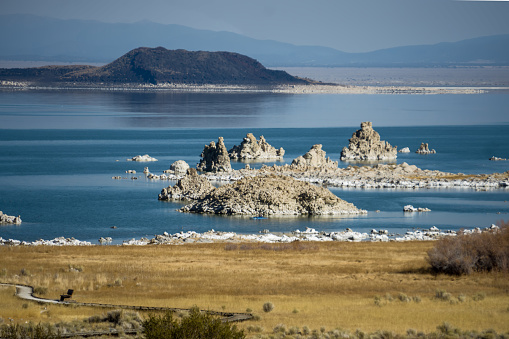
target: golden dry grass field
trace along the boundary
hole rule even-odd
[[[56,299],[69,288],[75,289],[73,299],[84,302],[189,308],[195,304],[202,309],[237,312],[251,311],[257,319],[238,324],[240,328],[254,327],[263,328],[263,334],[272,333],[275,326],[320,328],[370,332],[385,330],[403,334],[409,329],[428,333],[435,331],[437,326],[445,322],[464,330],[477,330],[493,329],[500,333],[509,332],[509,275],[500,273],[478,274],[467,276],[432,275],[426,260],[428,250],[433,246],[434,242],[346,243],[341,242],[313,243],[298,242],[289,245],[247,244],[227,244],[223,243],[129,247],[124,246],[58,247],[0,247],[0,282],[21,283],[34,286],[44,293],[43,297]],[[8,317],[15,321],[56,322],[80,319],[104,312],[104,310],[78,306],[44,305],[15,298],[13,287],[0,287],[0,316],[6,324]],[[446,301],[434,298],[438,289],[451,293],[451,298]],[[272,302],[275,309],[267,313],[262,310],[265,302]]]

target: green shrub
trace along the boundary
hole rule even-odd
[[[224,323],[218,318],[206,313],[202,313],[197,307],[193,307],[190,311],[188,316],[184,317],[180,320],[174,319],[173,314],[169,312],[162,316],[157,316],[151,315],[147,320],[143,322],[143,333],[146,339],[172,338],[187,339],[217,339],[221,338],[228,339],[246,338],[243,330],[238,330],[236,326],[228,323]]]

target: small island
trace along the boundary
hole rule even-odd
[[[0,224],[14,224],[18,225],[22,223],[21,217],[19,216],[10,216],[6,214],[4,214],[1,210],[0,213]]]
[[[204,213],[231,215],[321,215],[366,214],[367,211],[359,209],[352,204],[341,199],[325,188],[321,187],[286,176],[272,174],[263,176],[245,177],[235,182],[207,190],[196,200],[180,209],[181,212]],[[177,187],[182,186],[182,181],[188,180],[184,178],[177,183]],[[202,190],[203,185],[194,185],[197,189]],[[201,175],[193,179],[201,179]]]
[[[292,76],[283,71],[267,69],[256,60],[242,54],[227,52],[188,51],[183,49],[171,50],[161,47],[153,48],[141,47],[130,51],[112,62],[101,67],[80,65],[72,66],[48,66],[33,68],[0,69],[0,81],[25,82],[37,86],[72,87],[106,87],[110,86],[121,87],[160,86],[187,85],[256,85],[260,86],[287,85],[306,85],[312,81]]]

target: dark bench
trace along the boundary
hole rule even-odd
[[[60,295],[60,301],[63,301],[68,298],[71,298],[74,291],[73,289],[68,289],[67,294]]]

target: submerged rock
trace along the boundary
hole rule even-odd
[[[145,162],[158,161],[158,159],[151,157],[147,154],[143,155],[138,155],[134,157],[127,159],[127,161],[132,161]]]
[[[505,158],[504,158],[493,156],[492,157],[488,159],[491,161],[506,161],[509,159]]]
[[[349,146],[342,149],[340,160],[345,161],[351,160],[356,161],[369,161],[392,160],[397,158],[397,147],[392,147],[387,141],[380,141],[380,136],[372,127],[372,122],[361,122],[361,129],[356,131],[349,140]]]
[[[208,181],[206,177],[198,175],[196,169],[190,168],[185,176],[177,181],[177,183],[173,186],[169,186],[163,189],[162,190],[158,197],[159,200],[194,200],[198,199],[202,197],[214,189],[214,186]]]
[[[326,157],[326,152],[322,150],[322,144],[314,144],[311,148],[307,153],[302,156],[300,156],[293,160],[291,165],[295,167],[318,167],[337,168],[338,166],[338,161],[333,161]]]
[[[258,142],[252,133],[248,133],[239,146],[236,145],[228,151],[230,159],[241,159],[239,160],[248,159],[282,159],[284,155],[285,151],[282,147],[278,149],[272,146],[265,140],[264,136],[260,136]]]
[[[403,209],[404,212],[429,212],[432,211],[428,208],[426,208],[420,207],[416,208],[411,205],[405,205]]]
[[[222,214],[267,215],[303,215],[362,214],[368,213],[357,208],[352,204],[341,199],[325,188],[285,176],[267,175],[268,176],[246,177],[233,183],[218,187],[191,204],[183,207],[180,211],[185,212]]]
[[[209,145],[205,145],[201,155],[202,158],[197,166],[198,171],[211,172],[228,172],[232,170],[229,157],[228,152],[225,146],[223,137],[219,137],[217,144],[212,140]]]
[[[428,143],[421,143],[420,147],[419,148],[416,152],[416,153],[421,154],[434,154],[436,153],[435,149],[430,150],[429,147]]]

